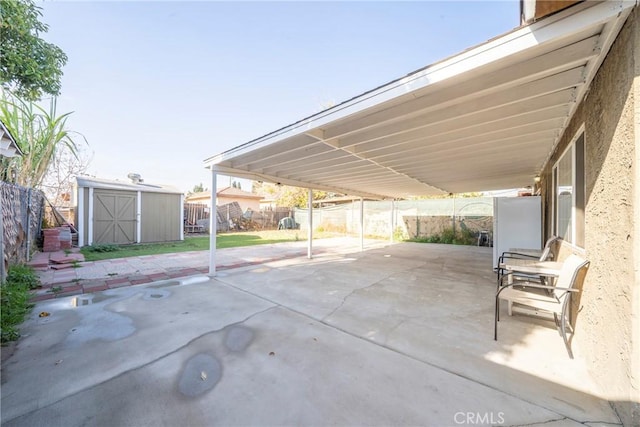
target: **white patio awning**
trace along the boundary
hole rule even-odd
[[[221,174],[375,198],[395,198],[408,196],[504,189],[531,185],[548,158],[635,3],[631,1],[611,1],[600,3],[581,3],[530,25],[522,27],[321,112],[205,160],[205,166]]]

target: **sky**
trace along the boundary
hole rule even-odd
[[[68,55],[58,105],[58,113],[74,112],[67,122],[69,129],[83,134],[87,141],[86,152],[93,156],[87,173],[100,178],[126,180],[129,172],[139,173],[146,182],[172,185],[186,192],[201,183],[210,188],[211,174],[203,168],[205,159],[277,129],[513,29],[519,25],[519,4],[517,0],[481,1],[344,2],[340,1],[305,2],[129,1],[52,1],[38,3],[50,30],[41,37],[57,45]],[[218,186],[229,185],[230,178],[222,178]]]

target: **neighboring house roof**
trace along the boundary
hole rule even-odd
[[[207,190],[207,191],[198,192],[190,194],[185,197],[185,201],[187,202],[192,201],[209,200],[211,197],[211,192]]]
[[[374,198],[400,198],[410,196],[496,190],[531,185],[559,140],[636,1],[613,0],[605,2],[583,2],[500,36],[263,136],[206,159],[205,166],[220,174]]]
[[[222,189],[218,189],[217,194],[218,196],[231,197],[239,198],[256,199],[262,199],[262,196],[256,194],[232,187],[227,187]]]
[[[77,176],[76,180],[78,187],[87,187],[105,189],[150,192],[176,194],[182,194],[183,192],[172,186],[160,184],[140,183],[134,183],[115,180],[100,179],[98,178],[82,176]]]
[[[262,199],[262,196],[256,194],[232,187],[227,187],[218,189],[216,195],[219,197],[235,198],[244,199]],[[207,200],[211,199],[211,191],[207,190],[208,191],[199,192],[188,195],[185,199],[186,201]]]
[[[11,133],[1,120],[0,122],[0,155],[6,157],[11,157],[22,156],[23,154]]]

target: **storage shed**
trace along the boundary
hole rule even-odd
[[[130,182],[109,180],[80,176],[76,178],[76,212],[75,219],[78,232],[78,246],[101,244],[120,244],[143,243],[183,240],[183,203],[184,195],[176,188],[164,185],[144,183],[137,174],[129,174]]]

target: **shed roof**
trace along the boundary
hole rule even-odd
[[[162,184],[138,183],[127,182],[115,180],[110,180],[84,176],[76,176],[77,187],[108,189],[134,191],[177,194],[182,194],[183,192],[172,186]]]
[[[529,25],[524,26],[323,111],[207,159],[204,165],[217,173],[366,197],[385,198],[517,188],[531,184],[550,156],[635,3],[631,1],[618,0],[605,2],[584,2]]]

